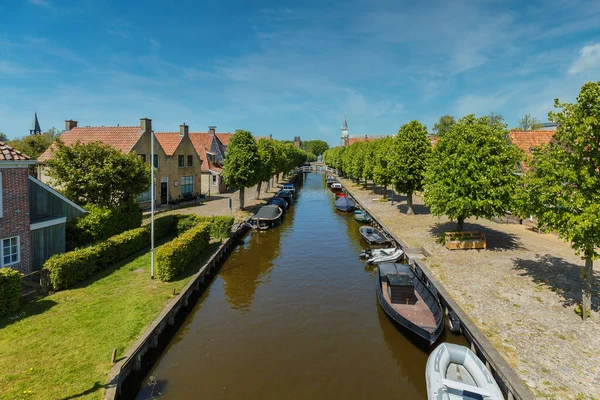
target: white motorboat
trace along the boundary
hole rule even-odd
[[[448,343],[441,343],[429,356],[426,367],[426,375],[428,400],[447,400],[470,399],[495,400],[504,400],[503,395],[495,380],[482,361],[467,347]]]
[[[342,188],[342,184],[338,182],[335,182],[331,184],[331,189],[334,190],[341,190]]]
[[[373,264],[385,262],[396,262],[401,258],[404,253],[402,249],[398,248],[391,248],[389,249],[378,249],[370,250],[371,254],[367,261],[368,264]]]

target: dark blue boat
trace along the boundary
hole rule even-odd
[[[339,197],[338,197],[335,203],[336,208],[340,211],[346,212],[350,212],[354,210],[355,206],[354,202],[347,197],[343,196]]]

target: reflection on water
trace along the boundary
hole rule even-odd
[[[162,399],[194,399],[200,397],[214,399],[360,399],[382,396],[390,398],[426,399],[424,370],[427,354],[410,343],[387,318],[376,302],[374,272],[365,268],[358,255],[366,245],[360,238],[359,225],[351,215],[335,211],[333,194],[327,189],[323,175],[311,173],[304,176],[298,199],[280,226],[265,232],[253,232],[234,250],[155,366],[151,376],[159,382]],[[138,394],[138,399],[151,398],[148,386]]]

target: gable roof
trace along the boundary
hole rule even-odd
[[[224,146],[228,146],[231,139],[233,135],[232,133],[216,133],[216,135],[221,142]]]
[[[167,156],[172,156],[181,142],[183,138],[179,132],[158,132],[154,134],[156,138],[165,152]]]
[[[17,161],[30,160],[30,157],[8,145],[0,141],[0,160],[11,161]]]
[[[518,147],[529,157],[533,157],[532,150],[535,148],[548,143],[552,140],[555,131],[541,130],[536,130],[534,131],[510,131],[509,136],[510,142]],[[528,170],[528,166],[526,162],[522,160],[521,165],[524,171]]]
[[[189,135],[191,141],[202,162],[201,165],[201,171],[207,171],[209,170],[220,173],[222,169],[221,165],[213,164],[205,153],[210,152],[215,136],[220,142],[219,135],[231,135],[227,134],[218,133],[214,136],[206,132],[190,132]]]
[[[60,139],[65,145],[69,146],[79,141],[83,144],[98,141],[111,146],[125,153],[129,153],[142,136],[144,132],[139,126],[129,126],[103,127],[75,127],[61,135]],[[54,152],[55,146],[50,146],[38,159],[38,161],[45,161],[51,157]]]

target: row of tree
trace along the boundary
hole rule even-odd
[[[464,220],[469,217],[504,217],[509,211],[523,218],[534,216],[540,228],[558,233],[560,237],[570,242],[575,251],[585,259],[585,265],[582,269],[583,288],[582,317],[586,318],[591,302],[593,275],[593,260],[598,258],[598,249],[600,243],[600,122],[600,82],[584,84],[575,104],[555,102],[555,106],[559,111],[549,113],[549,120],[558,124],[552,142],[533,151],[533,157],[526,156],[508,140],[508,127],[496,115],[480,117],[469,115],[454,122],[444,117],[442,133],[438,127],[437,143],[432,146],[426,127],[417,121],[412,121],[402,126],[396,136],[374,141],[354,143],[351,147],[337,147],[324,152],[324,162],[355,180],[371,180],[377,185],[382,185],[387,193],[387,186],[393,184],[395,191],[407,194],[408,213],[413,213],[412,196],[415,191],[422,191],[425,202],[434,216],[445,215],[457,222],[457,229],[462,231]],[[527,115],[524,122],[531,122]]]
[[[291,143],[284,143],[276,140],[262,138],[257,143],[251,132],[243,130],[236,130],[228,146],[225,158],[223,173],[224,180],[227,185],[239,189],[239,197],[240,209],[243,210],[244,206],[245,189],[257,185],[256,199],[260,198],[261,184],[266,183],[265,191],[269,191],[272,179],[278,180],[281,174],[286,175],[296,167],[308,161],[316,161],[316,156],[296,147]]]

